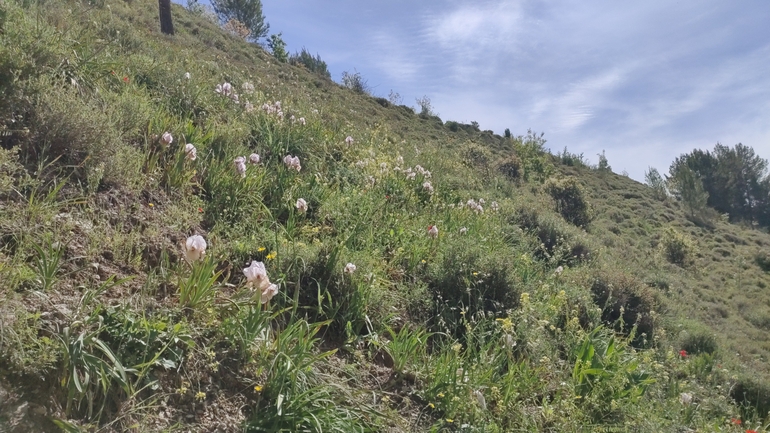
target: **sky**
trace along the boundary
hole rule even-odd
[[[479,122],[481,128],[502,134],[507,127],[515,135],[525,135],[529,129],[545,133],[546,145],[554,153],[567,147],[571,153],[582,154],[594,165],[603,150],[614,172],[626,172],[639,182],[650,165],[665,174],[674,158],[695,148],[712,149],[717,142],[727,145],[741,143],[753,147],[762,158],[770,158],[770,4],[765,0],[650,0],[639,2],[604,0],[406,0],[377,1],[345,0],[263,0],[263,11],[272,33],[281,32],[290,53],[306,48],[326,61],[334,80],[340,82],[343,71],[360,72],[376,96],[388,97],[391,91],[398,93],[406,105],[416,106],[415,98],[428,96],[436,113],[445,121]]]

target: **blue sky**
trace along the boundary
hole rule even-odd
[[[427,95],[443,120],[478,121],[482,129],[523,134],[529,129],[545,133],[546,146],[557,152],[567,146],[571,153],[583,153],[593,164],[604,149],[614,172],[627,171],[632,178],[642,181],[648,165],[665,173],[674,158],[695,148],[710,149],[718,142],[729,145],[741,142],[754,148],[760,156],[770,159],[770,3],[766,0],[721,1],[701,0],[625,2],[606,0],[437,0],[427,1],[263,0],[263,10],[273,34],[281,31],[291,53],[304,47],[327,62],[333,79],[339,82],[343,71],[359,71],[377,95],[387,97],[391,90],[400,94],[407,105],[415,106],[415,98]]]

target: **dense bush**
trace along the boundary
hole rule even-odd
[[[718,349],[718,344],[715,336],[710,332],[704,329],[697,329],[690,332],[683,333],[679,346],[689,354],[695,354],[706,353],[712,355],[716,353]]]
[[[695,252],[695,246],[692,240],[686,235],[671,227],[667,227],[663,234],[661,242],[661,248],[664,256],[669,262],[684,267],[693,263]]]
[[[498,171],[511,180],[516,181],[522,178],[523,173],[522,170],[522,165],[521,160],[516,156],[514,155],[502,161],[498,166]]]
[[[304,46],[301,51],[290,56],[288,61],[293,65],[301,65],[308,70],[326,78],[330,79],[331,75],[328,70],[327,63],[321,59],[320,55],[313,56]]]
[[[591,290],[595,302],[602,310],[602,320],[608,325],[621,332],[628,334],[636,327],[636,332],[634,343],[640,345],[653,341],[655,326],[653,314],[658,304],[655,293],[641,281],[635,277],[622,271],[601,270],[593,274],[591,278]]]
[[[556,204],[556,211],[560,213],[566,220],[580,227],[586,227],[593,218],[591,206],[587,200],[587,195],[583,188],[574,177],[557,180],[552,179],[546,182],[545,188],[554,200]]]
[[[522,208],[517,211],[511,222],[535,236],[537,244],[533,246],[533,254],[538,258],[544,261],[554,268],[563,265],[573,265],[591,259],[592,250],[585,237],[579,230],[550,215],[540,213],[536,208]]]

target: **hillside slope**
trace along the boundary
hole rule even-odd
[[[713,218],[693,223],[674,199],[657,199],[646,186],[616,174],[587,167],[576,158],[548,154],[542,136],[531,133],[509,139],[389,104],[386,100],[356,93],[298,67],[278,63],[260,48],[232,38],[206,19],[174,5],[175,36],[158,33],[156,3],[146,0],[32,2],[0,0],[0,381],[0,430],[19,431],[501,431],[765,431],[770,394],[766,379],[770,319],[768,234]]]

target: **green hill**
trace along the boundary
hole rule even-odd
[[[770,354],[769,234],[713,216],[694,220],[680,203],[626,177],[587,166],[575,155],[547,153],[543,136],[530,132],[507,138],[357,93],[300,67],[278,62],[260,48],[224,33],[215,23],[174,5],[175,36],[163,36],[158,29],[156,3],[148,0],[58,1],[0,0],[0,387],[0,431],[220,431],[461,432],[560,431],[766,431],[770,401],[768,358]]]

